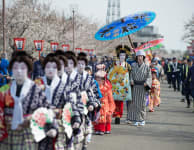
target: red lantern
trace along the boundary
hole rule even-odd
[[[56,51],[58,47],[59,43],[54,42],[52,43],[51,44],[51,49],[52,51]]]
[[[75,49],[78,55],[82,50],[82,48],[75,48]]]
[[[25,38],[14,38],[14,43],[16,50],[17,52],[17,50],[21,51],[24,50],[25,42]]]
[[[89,49],[84,49],[84,51],[88,56],[89,52]]]
[[[69,44],[66,44],[62,45],[63,50],[65,51],[69,51],[70,47],[70,45]]]
[[[43,46],[44,40],[34,40],[34,43],[36,51],[42,51],[43,50]]]
[[[89,55],[92,56],[93,56],[94,49],[90,49],[89,51]]]

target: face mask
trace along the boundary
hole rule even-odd
[[[85,61],[81,60],[77,62],[79,63],[78,64],[77,67],[79,72],[83,72],[85,69]]]
[[[64,66],[64,62],[61,60],[60,59],[61,69],[58,74],[60,75],[58,76],[62,76],[64,72],[65,68]]]
[[[28,77],[28,69],[27,65],[23,62],[15,62],[13,65],[12,70],[13,76],[16,81],[16,82],[21,83],[23,83]]]
[[[48,79],[53,79],[56,74],[57,76],[57,70],[58,72],[57,68],[57,64],[54,62],[48,62],[45,67],[45,74]]]
[[[120,53],[119,58],[121,62],[124,62],[126,57],[126,54],[124,53]]]
[[[74,61],[72,59],[68,59],[68,67],[66,69],[67,72],[72,72],[74,68]]]

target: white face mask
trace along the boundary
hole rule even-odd
[[[53,79],[56,74],[57,76],[57,70],[58,72],[57,68],[57,64],[54,62],[48,62],[45,67],[45,74],[48,79]]]
[[[15,62],[13,65],[12,70],[13,76],[17,83],[20,84],[24,83],[24,82],[28,77],[28,69],[27,65],[23,62]]]
[[[74,61],[72,59],[68,59],[68,67],[66,69],[67,72],[72,72],[74,68]]]
[[[120,53],[119,58],[121,62],[124,62],[126,57],[126,54],[124,53]]]
[[[60,59],[61,69],[58,73],[60,77],[61,76],[62,76],[64,72],[65,68],[64,66],[64,62],[61,60]]]
[[[79,60],[77,66],[77,68],[79,72],[83,72],[85,70],[86,64],[85,66],[85,61],[83,60]]]

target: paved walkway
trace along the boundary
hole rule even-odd
[[[148,112],[147,115],[146,127],[137,127],[126,125],[124,122],[126,115],[125,113],[120,125],[116,125],[112,124],[112,134],[100,136],[101,135],[93,135],[92,139],[92,143],[88,147],[89,150],[194,150],[194,117],[193,108],[186,108],[186,103],[180,102],[181,96],[180,92],[175,92],[171,89],[168,88],[167,84],[161,84],[161,96],[162,102],[159,108],[154,109],[157,110],[152,113]]]

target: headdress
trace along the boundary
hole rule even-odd
[[[126,55],[131,55],[131,49],[126,45],[118,45],[116,48],[116,50],[117,58],[121,52],[122,54],[122,52],[128,54]]]

